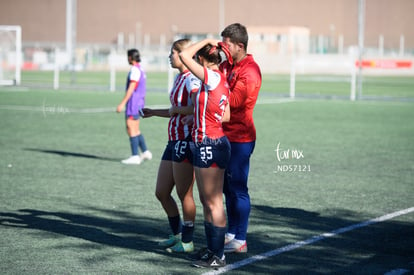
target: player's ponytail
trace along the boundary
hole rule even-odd
[[[198,51],[196,55],[198,56],[202,56],[203,58],[209,62],[216,64],[220,64],[222,60],[220,53],[220,52],[217,46],[214,46],[210,44],[208,44],[202,48]]]

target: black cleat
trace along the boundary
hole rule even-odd
[[[224,254],[221,260],[218,256],[217,256],[207,249],[207,253],[201,256],[201,258],[192,262],[192,265],[199,268],[218,268],[226,266],[225,257]]]

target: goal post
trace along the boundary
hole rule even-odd
[[[22,33],[21,26],[4,25],[0,25],[0,85],[20,85],[21,81],[22,54]]]
[[[350,87],[349,99],[354,102],[357,98],[356,93],[357,64],[355,62],[355,57],[352,53],[349,55],[303,55],[298,57],[293,54],[290,58],[289,91],[289,96],[292,100],[296,98],[297,90],[296,85],[299,79],[300,82],[301,77],[305,76],[306,81],[315,82],[323,82],[332,83],[336,82],[341,83],[349,83]],[[327,94],[325,95],[335,97],[340,96],[344,96],[344,94]]]

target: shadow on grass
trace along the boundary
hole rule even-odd
[[[284,247],[308,240],[323,233],[331,232],[338,229],[361,223],[367,220],[365,213],[351,211],[343,209],[327,209],[320,212],[307,211],[302,209],[293,208],[273,207],[262,205],[252,205],[248,238],[248,246],[249,250],[247,254],[227,254],[227,262],[238,264],[247,258],[279,249],[283,252],[270,257],[265,257],[261,260],[237,269],[237,274],[336,274],[383,274],[391,270],[401,268],[414,272],[414,225],[409,222],[397,221],[393,219],[358,228],[329,237],[325,237],[318,241],[290,250],[283,251]]]
[[[32,148],[27,148],[23,149],[26,151],[30,151],[43,153],[59,155],[63,157],[73,157],[84,158],[100,160],[110,161],[114,162],[118,162],[121,160],[118,158],[112,158],[97,156],[96,155],[80,153],[72,152],[57,150],[40,149]]]
[[[239,267],[234,271],[238,274],[365,274],[383,274],[398,267],[413,271],[414,251],[414,227],[412,223],[393,220],[388,220],[340,234],[273,256]],[[157,246],[156,239],[169,233],[168,226],[164,220],[133,215],[129,212],[91,207],[82,207],[83,211],[94,214],[46,211],[31,209],[21,209],[14,212],[0,212],[0,225],[6,227],[33,229],[47,233],[43,237],[53,237],[58,236],[71,237],[106,246],[142,251],[149,251],[182,259],[183,255],[169,254]],[[320,234],[365,221],[363,213],[340,209],[324,210],[320,213],[293,208],[283,208],[258,205],[253,205],[252,209],[248,239],[249,250],[247,254],[226,254],[227,264],[239,263],[245,259],[305,240]],[[203,230],[197,230],[195,240],[197,244],[204,243]],[[79,248],[90,249],[90,245],[84,242],[79,242]],[[197,221],[197,226],[201,229],[201,221]]]
[[[165,251],[157,245],[157,238],[167,235],[168,227],[164,230],[160,229],[160,220],[148,218],[133,216],[126,212],[120,211],[102,210],[100,214],[95,215],[83,214],[77,214],[66,212],[43,211],[32,209],[21,209],[16,212],[0,212],[0,226],[13,227],[17,229],[33,229],[68,237],[72,237],[107,246],[137,250],[146,251],[159,252],[165,254]],[[88,210],[97,211],[96,207]],[[52,237],[49,234],[44,237]]]

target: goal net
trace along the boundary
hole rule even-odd
[[[21,32],[21,26],[14,26],[0,25],[0,85],[19,85],[21,80],[22,51]]]

